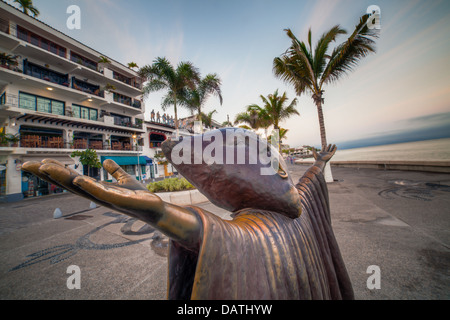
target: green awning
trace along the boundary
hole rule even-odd
[[[144,165],[144,167],[147,163],[147,159],[143,156],[139,156],[139,164],[138,161],[138,157],[136,156],[101,156],[101,163],[108,159],[115,161],[118,165]]]

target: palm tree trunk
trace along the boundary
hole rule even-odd
[[[278,151],[281,157],[281,145],[280,140],[281,142],[280,135],[280,134],[278,122],[277,120],[274,124],[274,130],[277,130],[278,132],[278,142],[277,140],[278,146]]]
[[[177,110],[176,101],[177,103],[176,99],[176,95],[175,93],[173,98],[174,100],[174,110],[175,122],[176,136],[178,139],[179,135],[179,130],[178,121]]]
[[[199,106],[198,109],[198,121],[202,122],[201,123],[200,128],[201,132],[199,133],[203,133],[203,122],[202,115],[201,106]]]
[[[322,105],[323,101],[321,95],[319,97],[314,98],[317,107],[319,120],[320,131],[321,137],[322,151],[326,150],[327,146],[326,129],[325,131],[324,118],[323,114]],[[332,174],[330,162],[327,162],[324,169],[324,173],[325,181],[328,183],[335,181]]]
[[[322,101],[321,97],[315,100],[315,102],[317,107],[318,113],[319,122],[321,139],[322,150],[325,150],[327,146],[326,130],[325,129],[323,112],[322,107]]]

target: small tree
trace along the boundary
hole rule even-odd
[[[102,166],[98,158],[98,156],[95,150],[91,149],[88,149],[84,151],[76,151],[72,152],[71,157],[80,157],[79,161],[80,161],[83,166],[87,166],[88,168],[88,176],[90,176],[90,168],[101,168]]]

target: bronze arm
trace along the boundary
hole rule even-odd
[[[156,195],[148,191],[145,186],[138,182],[112,160],[106,160],[103,165],[107,172],[111,174],[117,181],[116,183],[101,182],[89,177],[79,175],[76,171],[66,168],[60,163],[54,160],[48,159],[41,162],[28,162],[23,165],[22,169],[35,175],[44,180],[97,203],[103,206],[113,209],[149,224],[156,228],[167,236],[188,248],[196,248],[201,234],[201,223],[198,217],[189,210],[163,201]]]
[[[319,153],[318,153],[313,149],[313,154],[316,161],[315,162],[313,166],[317,167],[323,172],[324,169],[326,164],[334,155],[337,150],[337,149],[336,145],[328,145],[328,147],[323,150]]]

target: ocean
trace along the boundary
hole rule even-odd
[[[450,138],[445,138],[443,139],[429,140],[395,144],[384,145],[367,147],[350,149],[338,150],[332,159],[332,161],[386,161],[450,161]]]

